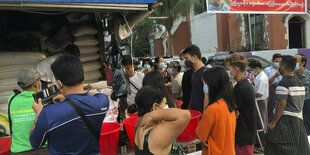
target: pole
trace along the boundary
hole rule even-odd
[[[251,18],[249,13],[248,15],[248,19],[249,29],[250,41],[251,51],[253,51],[253,46],[252,35],[251,22]]]
[[[254,45],[253,43],[254,48],[253,48],[255,52],[256,48],[256,16],[254,13],[254,39],[253,37],[254,41],[253,39]]]

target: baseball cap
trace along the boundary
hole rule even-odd
[[[17,77],[17,84],[22,88],[26,88],[32,85],[38,78],[42,77],[42,73],[41,73],[37,71],[33,68],[26,68],[22,69],[18,72]]]

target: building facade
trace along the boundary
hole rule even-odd
[[[275,15],[277,14],[270,15],[258,14],[260,15],[253,14],[247,15],[249,14],[238,15],[240,14],[218,14],[217,19],[218,31],[219,51],[229,51],[240,52],[249,51],[272,50],[280,49],[303,48],[310,48],[310,13],[306,14],[298,15]]]
[[[175,29],[173,35],[173,39],[175,51],[175,55],[184,48],[192,44],[195,44],[200,47],[202,53],[209,54],[223,51],[244,52],[250,51],[273,50],[299,48],[310,48],[310,0],[307,0],[308,10],[307,14],[208,14],[207,12],[182,18],[182,23],[175,21]],[[159,38],[154,38],[155,46],[154,45],[156,56],[172,55],[168,42],[167,35],[166,33]]]

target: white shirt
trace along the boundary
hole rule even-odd
[[[182,88],[182,81],[183,75],[179,73],[173,78],[172,83],[171,89],[172,93],[173,94],[178,94],[178,98],[182,98],[183,97]]]
[[[273,66],[272,66],[265,68],[264,71],[268,78],[269,79],[271,79],[278,71],[279,70],[275,70]],[[278,83],[282,80],[282,76],[278,76],[274,81],[272,84]]]
[[[255,82],[254,83],[254,88],[255,94],[261,94],[264,96],[260,97],[256,97],[256,100],[264,100],[268,98],[269,94],[269,85],[268,78],[264,72],[263,71],[257,75],[256,78]]]
[[[138,89],[141,89],[142,88],[142,84],[144,76],[144,73],[139,72],[135,72],[135,75],[134,76],[129,78],[130,82],[131,94],[127,96],[127,99],[128,105],[131,105],[135,103],[135,97],[138,91]]]
[[[51,69],[51,66],[58,57],[62,55],[60,54],[56,55],[54,55],[46,58],[39,63],[37,64],[36,69],[38,71],[45,74],[46,75],[45,77],[41,77],[41,80],[47,82],[52,82],[55,86],[56,84],[56,80],[53,73]]]

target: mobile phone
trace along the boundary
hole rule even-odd
[[[36,103],[38,103],[38,99],[41,98],[43,106],[44,105],[45,107],[45,105],[53,103],[53,98],[59,94],[59,92],[56,86],[55,85],[53,86],[48,88],[40,91],[36,93],[33,94],[33,97]]]

